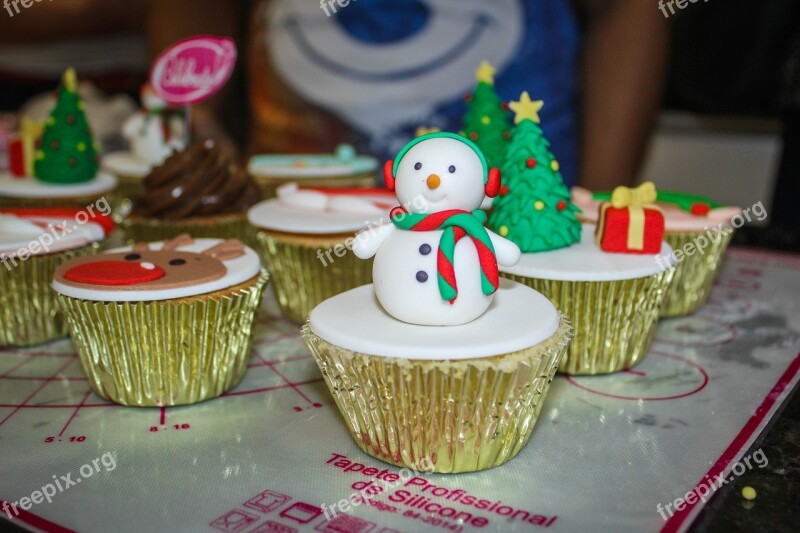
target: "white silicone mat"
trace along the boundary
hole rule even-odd
[[[189,407],[158,409],[122,408],[91,394],[68,340],[37,349],[0,351],[0,498],[12,503],[61,477],[80,478],[81,467],[112,451],[114,470],[99,463],[90,476],[13,518],[17,525],[42,531],[168,531],[388,533],[394,531],[683,531],[701,509],[702,501],[683,508],[665,522],[657,510],[713,477],[729,474],[798,381],[800,369],[800,257],[733,249],[708,305],[695,317],[662,321],[649,357],[632,371],[608,377],[555,378],[529,445],[509,464],[489,471],[455,476],[421,476],[413,486],[389,488],[369,506],[361,505],[328,521],[321,509],[349,496],[379,472],[402,473],[361,453],[352,441],[294,325],[278,319],[271,296],[264,305],[250,369],[243,383],[226,397]],[[481,509],[455,502],[456,488],[488,502]],[[408,505],[425,497],[432,515]],[[471,520],[459,524],[451,515],[471,513]],[[334,465],[335,453],[353,462]]]

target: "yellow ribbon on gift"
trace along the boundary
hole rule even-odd
[[[36,145],[42,134],[45,123],[34,121],[24,116],[21,121],[18,137],[22,143],[24,167],[24,174],[27,176],[34,176],[33,163],[35,159]]]
[[[610,203],[604,203],[601,209],[600,226],[597,233],[597,244],[599,245],[603,234],[602,230],[605,223],[605,211],[609,206],[619,209],[628,208],[630,216],[627,240],[627,247],[632,250],[642,250],[644,246],[645,215],[644,206],[655,208],[654,204],[657,199],[657,191],[655,185],[651,182],[645,182],[635,188],[620,186],[616,187],[613,192]]]

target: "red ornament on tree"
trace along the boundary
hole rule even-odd
[[[535,168],[537,162],[535,158],[529,158],[526,160],[526,164],[527,168]]]
[[[556,205],[557,210],[559,211],[563,211],[565,210],[567,206],[566,202],[562,200],[563,201],[559,201]]]
[[[510,131],[507,131],[503,132],[503,138],[505,139],[509,139],[511,138],[511,134]]]
[[[502,102],[501,105],[501,109],[503,109],[503,111],[507,111],[509,108],[508,103],[504,102]]]
[[[698,202],[691,205],[690,211],[693,215],[698,216],[705,216],[710,212],[711,208],[709,204],[702,202]]]
[[[470,140],[475,141],[477,141],[479,137],[478,133],[477,132],[473,132],[469,134],[469,136]]]
[[[510,191],[509,187],[506,185],[502,185],[500,189],[500,195],[502,196],[506,196]]]
[[[470,102],[472,99],[472,95],[470,94],[466,94],[468,95],[465,95],[464,99],[466,102]]]

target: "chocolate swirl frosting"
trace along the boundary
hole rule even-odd
[[[191,146],[182,152],[176,152],[161,165],[153,169],[144,180],[145,192],[133,200],[133,215],[147,218],[178,219],[226,214],[243,213],[260,199],[259,189],[249,176],[226,156],[211,140]]]

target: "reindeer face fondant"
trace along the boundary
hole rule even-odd
[[[152,250],[148,244],[138,244],[129,251],[77,258],[63,264],[55,273],[55,281],[65,285],[87,289],[128,291],[163,290],[195,286],[223,278],[228,272],[225,261],[245,255],[245,246],[237,240],[224,241],[198,253],[179,249],[193,245],[195,241],[187,235],[182,235],[166,242],[159,250]]]

